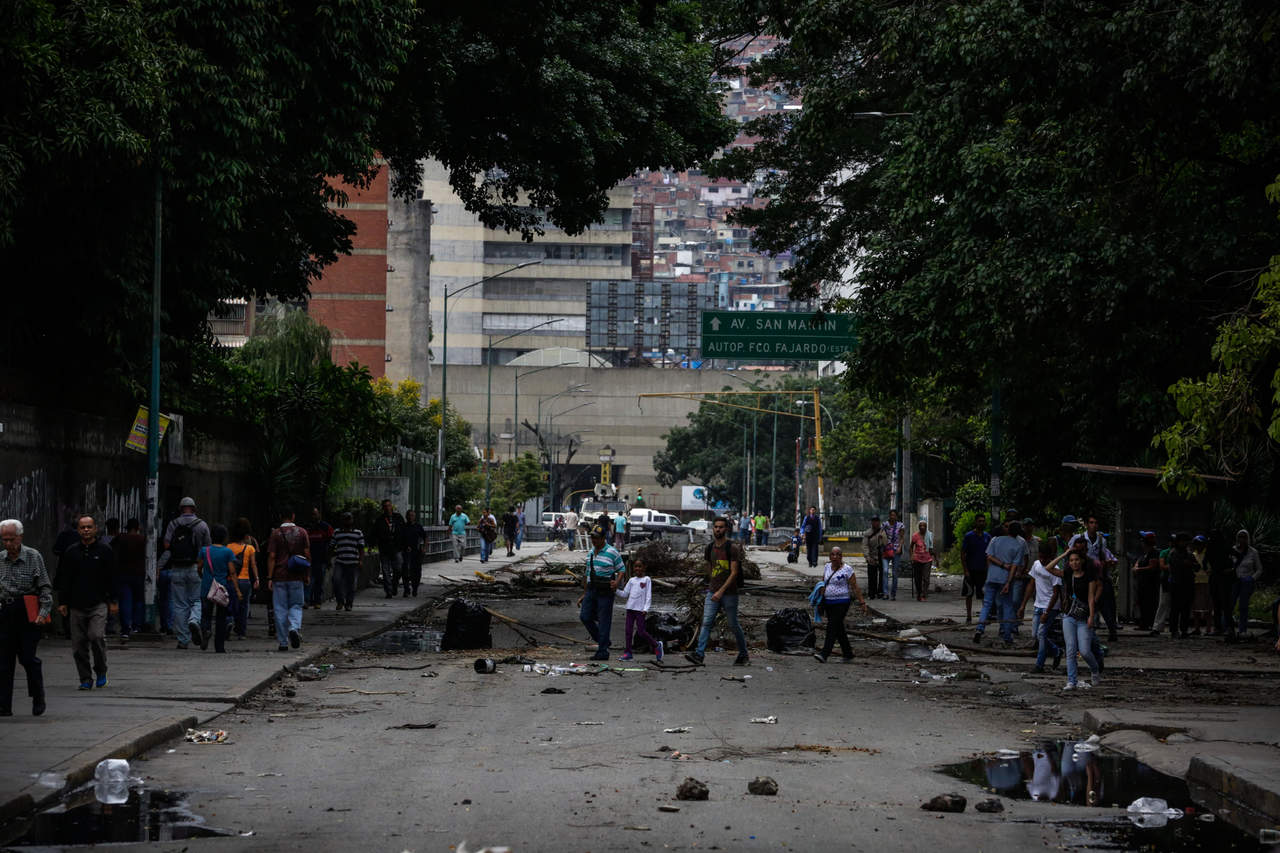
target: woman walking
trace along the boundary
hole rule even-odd
[[[200,549],[198,566],[201,578],[201,649],[206,650],[212,634],[216,653],[226,653],[225,644],[233,614],[237,610],[236,603],[239,593],[234,562],[234,553],[228,546],[228,532],[226,527],[216,523],[211,529],[212,545]],[[224,587],[229,599],[226,605],[216,603],[209,598],[209,592],[215,581]]]
[[[923,601],[927,599],[929,575],[930,568],[936,559],[932,535],[928,531],[926,521],[922,520],[918,524],[918,530],[911,535],[910,548],[912,571],[913,590],[917,601]]]
[[[234,632],[237,638],[242,640],[246,638],[247,623],[252,595],[259,589],[259,577],[256,558],[259,548],[258,543],[252,534],[249,519],[240,516],[233,525],[232,542],[227,544],[234,556],[234,563],[237,568],[236,589],[228,591],[239,592],[238,596],[232,595],[234,610]]]
[[[1092,560],[1081,550],[1071,550],[1058,556],[1044,569],[1063,578],[1062,593],[1062,617],[1067,663],[1067,683],[1062,690],[1067,691],[1096,686],[1100,683],[1100,667],[1092,651],[1097,599],[1100,595],[1102,585],[1098,569]],[[1091,682],[1078,682],[1077,652],[1086,661],[1091,673]],[[1065,573],[1058,566],[1065,556],[1069,570]],[[1048,618],[1047,612],[1041,620]]]
[[[843,622],[851,605],[851,599],[856,595],[865,615],[868,611],[867,603],[858,587],[853,567],[843,562],[841,549],[833,546],[829,553],[829,562],[824,566],[823,575],[824,580],[823,599],[826,611],[826,633],[822,651],[813,655],[818,661],[825,663],[838,640],[843,657],[846,661],[852,659],[852,648]]]

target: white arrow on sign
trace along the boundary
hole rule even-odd
[[[710,324],[712,331],[718,332],[720,327],[720,321],[718,317],[713,317]]]

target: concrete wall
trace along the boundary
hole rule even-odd
[[[145,502],[146,456],[124,448],[136,409],[122,411],[118,417],[95,417],[64,410],[51,410],[0,403],[0,518],[19,518],[26,529],[23,543],[42,550],[48,560],[55,535],[81,513],[92,513],[102,522],[109,518],[143,517]],[[185,494],[195,498],[200,516],[212,522],[228,523],[243,514],[252,517],[251,491],[244,475],[249,463],[240,447],[228,441],[200,440],[184,430],[180,422],[172,426],[162,445],[160,476],[160,510],[165,519],[177,514],[177,503]]]

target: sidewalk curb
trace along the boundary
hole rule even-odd
[[[1280,791],[1274,787],[1274,779],[1271,787],[1256,778],[1249,768],[1236,767],[1229,759],[1218,756],[1193,756],[1185,779],[1189,784],[1201,786],[1237,808],[1237,814],[1232,823],[1243,824],[1246,829],[1255,830],[1264,826],[1273,827],[1280,823]]]

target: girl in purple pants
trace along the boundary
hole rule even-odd
[[[618,659],[622,661],[633,661],[632,648],[633,633],[647,641],[654,652],[656,661],[661,662],[663,658],[663,645],[648,634],[645,625],[645,619],[651,606],[652,596],[652,579],[648,578],[643,561],[637,558],[632,564],[629,578],[624,586],[616,592],[617,599],[625,601],[626,612],[625,631],[625,653]]]

